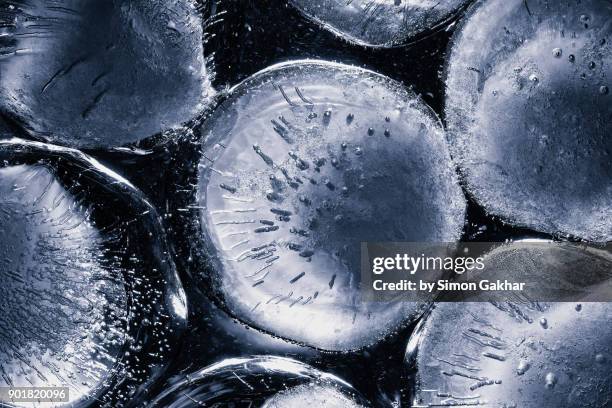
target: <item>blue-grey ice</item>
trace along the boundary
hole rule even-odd
[[[340,390],[333,386],[324,386],[315,384],[300,385],[278,393],[266,400],[261,408],[284,408],[288,407],[297,408],[317,407],[336,408],[363,408],[363,405],[359,404],[351,397],[342,393]]]
[[[289,358],[263,355],[257,356],[225,359],[186,375],[175,376],[167,381],[162,392],[146,406],[169,408],[189,408],[195,406],[249,406],[267,408],[305,408],[309,407],[352,408],[364,408],[371,405],[349,384],[335,375],[318,370],[308,365]]]
[[[176,127],[196,116],[206,102],[211,90],[203,53],[202,20],[192,0],[59,0],[51,2],[45,0],[13,1],[0,1],[0,109],[23,126],[33,138],[79,148],[114,147],[135,142],[167,129]]]
[[[69,387],[68,401],[60,406],[124,406],[128,400],[138,400],[146,389],[157,380],[184,326],[187,312],[185,296],[173,265],[156,211],[129,182],[77,150],[14,138],[0,141],[0,313],[0,387]]]
[[[350,1],[342,0],[290,0],[291,4],[299,10],[307,17],[344,40],[366,46],[387,47],[402,44],[430,32],[454,17],[459,10],[470,1],[463,0],[354,0]]]
[[[209,255],[215,289],[230,312],[243,321],[281,337],[326,350],[356,349],[376,342],[419,315],[425,305],[421,303],[366,303],[359,299],[360,241],[407,241],[454,242],[460,237],[464,220],[465,200],[456,178],[441,125],[433,113],[419,98],[391,79],[364,69],[320,61],[297,61],[274,66],[258,73],[232,89],[202,129],[204,139],[198,190],[198,206],[202,208],[203,242]]]
[[[606,242],[612,239],[612,120],[611,86],[612,70],[611,32],[612,4],[604,0],[569,1],[519,0],[491,0],[477,3],[454,38],[447,69],[446,87],[447,91],[446,116],[453,155],[459,164],[469,191],[488,212],[516,225],[554,234],[568,234],[591,241]]]
[[[69,387],[70,401],[75,401],[97,389],[110,373],[119,358],[126,339],[127,295],[119,268],[105,268],[103,241],[98,230],[91,225],[85,208],[58,181],[55,175],[45,166],[31,165],[17,165],[0,169],[0,276],[2,280],[0,287],[0,364],[1,370],[0,385],[7,387],[41,386],[50,387]]]
[[[609,322],[612,317],[612,303],[590,302],[586,293],[585,302],[543,302],[531,301],[519,295],[512,301],[452,303],[439,303],[422,326],[418,328],[409,343],[407,357],[409,364],[417,366],[416,391],[412,407],[416,408],[463,405],[476,406],[539,408],[591,408],[607,406],[612,390],[612,371],[610,367],[612,352],[612,331]],[[589,271],[609,278],[612,259],[609,253],[599,249],[587,249],[568,245],[552,246],[548,249],[528,243],[514,243],[494,249],[485,262],[488,268],[489,278],[510,279],[516,278],[517,272],[527,270],[531,276],[542,276],[542,285],[550,275],[565,283],[581,279],[577,273],[582,269],[598,267]]]

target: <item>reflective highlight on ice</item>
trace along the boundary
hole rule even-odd
[[[298,361],[287,358],[271,356],[254,356],[242,358],[229,358],[184,376],[178,376],[169,380],[164,391],[149,404],[153,407],[176,408],[186,408],[196,406],[230,406],[238,408],[258,407],[273,408],[277,407],[296,408],[317,406],[351,408],[363,408],[371,406],[353,387],[338,377],[315,369]]]
[[[350,1],[342,0],[289,0],[293,5],[311,19],[340,37],[349,41],[364,45],[387,47],[404,43],[413,38],[431,31],[455,15],[461,7],[469,2],[465,0],[443,0],[439,1],[425,0],[354,0]]]
[[[0,1],[0,109],[19,123],[35,138],[73,147],[114,147],[135,142],[192,119],[199,111],[211,91],[204,59],[202,41],[202,20],[191,0],[129,0],[60,0],[51,2],[44,0]]]
[[[470,192],[487,211],[511,223],[549,233],[569,234],[591,241],[606,242],[612,239],[612,150],[611,125],[612,105],[608,91],[612,74],[612,54],[610,42],[612,10],[610,2],[602,0],[578,1],[495,0],[479,3],[455,37],[447,71],[447,89],[446,115],[453,154],[458,161]]]
[[[200,170],[199,196],[206,249],[210,255],[213,283],[224,305],[239,319],[284,338],[329,350],[355,349],[378,341],[402,324],[418,316],[424,305],[415,303],[366,303],[361,301],[358,287],[360,241],[456,241],[463,227],[465,201],[456,179],[441,126],[431,111],[414,95],[392,80],[363,69],[325,62],[301,61],[278,65],[255,75],[232,90],[228,98],[206,122],[202,131],[205,140]]]

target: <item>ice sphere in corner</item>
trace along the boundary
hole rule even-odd
[[[612,303],[594,302],[536,302],[517,296],[515,301],[493,302],[438,303],[429,317],[415,332],[410,340],[407,353],[408,364],[417,369],[414,407],[476,405],[534,408],[569,408],[606,406],[612,396],[610,363],[612,354],[612,332],[609,322],[612,317]],[[568,244],[552,246],[547,250],[527,242],[520,242],[499,247],[490,252],[485,262],[491,279],[509,279],[515,272],[527,270],[533,276],[541,275],[543,284],[552,277],[562,282],[580,279],[580,268],[590,268],[590,279],[596,274],[608,279],[606,289],[609,293],[612,258],[609,253],[600,249],[586,249]]]
[[[278,336],[322,349],[337,350],[356,349],[374,343],[418,316],[425,304],[404,302],[386,303],[362,302],[360,298],[360,241],[405,241],[454,242],[460,237],[464,220],[465,200],[457,182],[440,123],[430,109],[400,84],[373,72],[349,66],[319,61],[297,61],[274,66],[256,74],[230,91],[228,97],[205,123],[202,132],[204,138],[196,207],[202,208],[203,241],[216,296],[229,312],[243,321]]]
[[[294,387],[276,394],[264,402],[262,408],[304,407],[317,406],[332,408],[360,408],[364,406],[358,404],[350,397],[343,394],[335,387],[308,384]]]
[[[494,0],[478,2],[454,39],[447,69],[447,87],[446,116],[453,155],[459,164],[469,191],[487,211],[511,223],[554,234],[569,234],[589,241],[606,242],[612,240],[612,137],[612,107],[609,82],[612,77],[612,51],[610,42],[612,5],[604,0],[571,1],[517,0]]]
[[[139,396],[138,386],[152,383],[166,362],[172,342],[185,323],[184,296],[164,247],[163,236],[153,210],[128,183],[79,153],[37,143],[0,141],[0,278],[0,303],[2,335],[0,339],[0,385],[7,387],[69,387],[69,405],[89,406],[107,403],[111,406],[122,406],[127,398]],[[122,216],[115,213],[120,207]]]
[[[300,408],[309,406],[320,407],[364,408],[371,406],[352,386],[337,376],[317,370],[303,363],[287,358],[264,355],[240,358],[229,358],[184,376],[177,376],[168,380],[163,391],[150,402],[147,406],[170,408],[188,408],[196,404],[202,406],[230,406],[238,408],[259,407],[265,408],[288,407]]]
[[[61,0],[50,3],[45,0],[20,1],[0,1],[0,109],[23,126],[33,138],[78,148],[114,147],[135,142],[192,119],[200,110],[211,91],[203,54],[201,18],[191,0],[128,0]]]
[[[430,32],[454,17],[460,9],[470,1],[464,0],[443,0],[439,1],[425,0],[354,0],[350,1],[332,0],[290,0],[290,3],[306,16],[343,39],[362,45],[381,47],[389,47],[407,42]]]

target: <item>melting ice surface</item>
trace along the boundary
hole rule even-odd
[[[468,189],[488,211],[513,223],[550,233],[563,233],[594,241],[610,241],[612,237],[612,140],[609,136],[612,131],[612,105],[610,92],[612,73],[611,33],[612,3],[602,0],[575,1],[505,0],[480,2],[455,38],[448,66],[446,115],[453,153],[466,177]]]
[[[127,298],[122,277],[115,269],[105,267],[101,259],[104,255],[101,236],[88,220],[87,209],[81,206],[45,166],[17,165],[0,169],[0,276],[2,280],[0,287],[0,386],[69,386],[71,402],[89,393],[101,384],[116,361],[126,336],[125,323],[127,311]]]
[[[280,407],[287,408],[323,407],[362,408],[370,405],[349,384],[334,375],[322,372],[300,362],[287,358],[271,356],[256,356],[245,358],[229,358],[218,362],[186,376],[176,377],[169,380],[164,391],[147,406],[170,408],[186,408],[195,406],[229,406],[239,408],[261,407],[270,408]]]
[[[377,46],[390,46],[400,44],[410,39],[433,29],[453,16],[468,1],[464,0],[356,0],[349,1],[343,0],[289,0],[293,5],[307,16],[344,39],[364,45]]]
[[[191,0],[133,0],[129,1],[111,0],[17,0],[0,2],[0,106],[3,111],[18,121],[36,138],[74,147],[113,147],[134,142],[190,120],[200,109],[210,90],[202,48],[202,21]]]
[[[416,97],[388,78],[362,69],[324,62],[300,61],[276,66],[257,74],[232,90],[228,98],[205,123],[199,192],[206,246],[210,253],[216,287],[230,311],[240,319],[276,335],[323,349],[336,350],[355,349],[375,342],[405,322],[416,318],[424,305],[415,303],[361,303],[358,285],[360,266],[360,241],[455,241],[460,237],[466,203],[457,182],[440,125],[432,113]]]
[[[573,407],[606,407],[612,394],[612,372],[610,365],[612,354],[612,330],[609,323],[612,316],[612,304],[593,302],[576,303],[566,302],[549,303],[531,302],[517,298],[515,302],[439,303],[423,325],[411,338],[407,358],[417,369],[417,387],[413,407],[466,405],[475,406],[540,408]],[[568,247],[552,247],[550,253],[522,244],[512,244],[491,251],[487,263],[499,279],[510,278],[517,269],[528,268],[532,275],[540,273],[544,281],[547,275],[557,275],[559,279],[580,279],[577,270],[590,265],[600,265],[599,273],[609,277],[612,263],[609,253],[604,256],[600,252]],[[554,261],[547,264],[541,259]],[[608,260],[604,265],[602,256]]]

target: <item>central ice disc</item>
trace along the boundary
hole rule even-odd
[[[430,110],[398,83],[370,71],[338,64],[310,61],[300,61],[275,66],[255,75],[232,90],[229,97],[205,123],[199,190],[206,247],[209,252],[215,290],[230,311],[240,319],[279,336],[320,348],[332,350],[355,349],[375,342],[419,314],[423,305],[415,303],[366,303],[359,300],[360,243],[366,241],[412,241],[445,242],[458,240],[463,225],[465,200],[457,183],[440,124]]]

